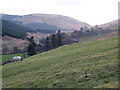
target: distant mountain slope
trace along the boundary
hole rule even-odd
[[[27,23],[29,24],[24,24],[25,27],[28,27],[33,29],[34,31],[44,33],[54,33],[58,30],[64,30],[66,29],[59,28],[55,26],[49,25],[45,23]]]
[[[118,27],[118,20],[115,20],[104,24],[98,25],[104,28],[113,29],[117,29]]]
[[[26,37],[26,33],[29,32],[33,31],[32,30],[24,27],[15,23],[2,19],[2,35],[4,36],[5,35],[17,38],[24,39]],[[1,19],[0,18],[0,20],[1,20]]]
[[[56,29],[60,28],[64,30],[65,28],[65,30],[68,29],[76,29],[82,26],[90,26],[89,24],[79,21],[70,17],[60,15],[48,14],[32,14],[20,16],[13,15],[9,15],[3,14],[3,18],[9,20],[13,21],[20,24],[24,25],[33,29],[33,28],[36,29],[42,29],[40,28],[42,27],[37,24],[44,24],[49,25],[57,28],[54,29]],[[33,27],[36,23],[36,27],[35,28],[30,26],[33,24],[34,24]],[[43,28],[42,26],[43,29],[46,29],[46,27]]]

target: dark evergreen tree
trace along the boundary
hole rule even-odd
[[[43,48],[42,44],[38,43],[40,44],[37,44],[37,52],[40,53],[43,51],[44,50],[42,50]]]
[[[57,43],[58,47],[62,45],[62,41],[61,32],[62,31],[58,30],[57,35]]]
[[[49,37],[47,37],[45,43],[45,50],[49,50],[50,48],[50,42]]]
[[[29,40],[28,51],[28,55],[31,56],[36,54],[36,43],[34,41],[34,37],[32,36]]]
[[[51,44],[52,48],[56,48],[57,44],[56,39],[56,35],[54,33],[51,37]]]
[[[83,28],[83,27],[81,27],[80,29],[82,32]]]

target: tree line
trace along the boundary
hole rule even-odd
[[[30,42],[28,43],[22,48],[16,46],[12,47],[12,49],[6,46],[5,45],[2,49],[2,54],[17,53],[25,53],[27,52],[29,56],[33,55],[37,53],[39,53],[53,49],[58,47],[62,45],[65,45],[75,43],[81,42],[81,38],[84,37],[95,36],[105,34],[107,34],[116,30],[113,30],[101,28],[96,25],[95,27],[89,28],[85,27],[81,27],[79,30],[75,30],[71,33],[70,34],[64,33],[59,30],[58,29],[57,33],[51,34],[47,37],[40,40],[39,43],[35,43],[34,38],[35,37],[31,37],[27,39]]]
[[[63,45],[62,40],[61,32],[59,29],[58,32],[54,34],[50,35],[44,39],[41,43],[37,44],[35,43],[34,38],[33,36],[29,38],[28,39],[29,43],[28,48],[28,52],[27,52],[29,56],[35,55],[35,54],[39,53],[53,49],[57,48],[58,47]]]

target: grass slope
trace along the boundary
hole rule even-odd
[[[83,42],[85,43],[66,45],[61,47],[47,52],[36,55],[26,59],[24,61],[20,62],[16,62],[4,65],[2,68],[3,68],[3,88],[20,88],[18,87],[25,88],[102,88],[100,87],[109,88],[117,88],[118,86],[118,77],[117,79],[118,73],[118,57],[117,59],[118,53],[118,43],[117,45],[118,40],[116,36],[112,38],[89,42]],[[87,77],[85,77],[85,70],[87,74]]]
[[[13,60],[11,59],[15,56],[21,56],[23,58],[28,56],[24,53],[19,53],[17,54],[12,54],[0,55],[0,58],[2,58],[1,62],[2,60],[2,62],[7,61]]]

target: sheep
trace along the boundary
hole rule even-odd
[[[22,60],[21,61],[23,60],[21,56],[14,56],[12,59],[13,62],[16,61]]]

